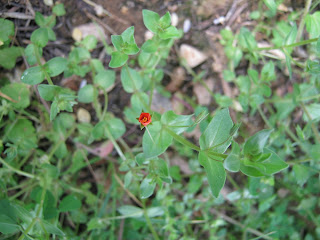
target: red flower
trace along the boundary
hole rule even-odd
[[[151,123],[152,119],[151,120],[151,115],[148,113],[146,113],[142,112],[139,118],[138,119],[138,120],[141,124],[142,125],[145,127]]]

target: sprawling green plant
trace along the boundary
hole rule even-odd
[[[97,39],[90,35],[75,43],[67,58],[55,57],[46,62],[42,60],[43,48],[56,38],[53,29],[57,17],[66,14],[62,3],[53,6],[53,14],[46,17],[37,12],[35,18],[38,28],[31,35],[31,43],[24,49],[24,56],[30,66],[22,73],[21,82],[4,84],[0,90],[2,104],[0,108],[1,124],[1,167],[0,231],[9,239],[114,239],[119,224],[126,224],[125,239],[148,239],[150,232],[154,239],[200,239],[206,237],[206,231],[213,236],[237,239],[224,228],[225,222],[211,219],[212,206],[218,206],[224,202],[221,192],[227,177],[237,190],[227,196],[240,217],[247,216],[245,225],[236,221],[232,223],[248,232],[263,238],[272,239],[255,229],[259,228],[279,239],[290,235],[289,228],[275,232],[278,222],[274,216],[268,216],[267,210],[273,206],[276,210],[272,214],[281,215],[280,225],[289,220],[291,226],[295,222],[283,213],[290,199],[283,201],[277,206],[274,191],[275,180],[274,174],[284,170],[288,179],[279,181],[287,188],[293,178],[301,186],[309,180],[316,181],[314,174],[319,172],[319,159],[320,139],[317,127],[320,105],[313,101],[319,99],[319,64],[317,60],[308,60],[305,65],[294,60],[292,56],[293,48],[315,42],[312,47],[317,55],[320,51],[319,29],[312,25],[318,18],[317,13],[305,17],[306,27],[312,39],[300,41],[296,24],[280,29],[287,32],[280,33],[275,30],[269,34],[275,47],[259,48],[252,31],[243,27],[236,36],[229,30],[222,30],[222,40],[229,63],[223,74],[226,81],[234,82],[240,92],[236,99],[219,96],[215,98],[220,108],[211,114],[204,107],[198,107],[193,115],[179,115],[170,110],[162,114],[151,110],[154,91],[164,92],[161,82],[164,75],[163,69],[174,41],[182,36],[182,32],[172,25],[169,11],[161,17],[156,13],[148,10],[142,11],[144,24],[153,34],[152,39],[148,40],[139,48],[134,39],[134,27],[129,27],[120,35],[110,37],[115,50],[111,54],[110,68],[121,68],[120,78],[124,91],[131,94],[131,106],[124,109],[125,121],[145,127],[141,143],[131,149],[122,137],[126,131],[125,123],[108,110],[108,89],[115,83],[116,71],[105,68],[100,60],[92,58],[91,51],[96,48]],[[276,79],[276,67],[282,65],[282,60],[286,63],[290,79],[294,78],[295,73],[291,65],[306,66],[307,82],[293,85],[293,92],[281,98],[272,93],[271,82]],[[233,123],[228,110],[235,102],[239,103],[243,112],[260,113],[268,128],[249,136],[239,123]],[[1,27],[0,44],[0,59],[8,55],[10,60],[3,67],[12,69],[21,49],[14,47],[8,47],[13,36],[14,23],[0,18]],[[194,173],[190,176],[190,181],[185,188],[179,168],[170,165],[170,160],[166,151],[170,146],[190,159],[189,165]],[[306,192],[294,191],[301,203],[298,208],[315,222],[320,220],[312,213],[317,204],[315,196],[307,196],[312,191],[316,191],[313,184]],[[93,105],[96,117],[93,124],[86,122],[76,122],[74,116],[62,111],[73,112],[73,106],[78,103]],[[88,76],[91,80],[77,92],[57,85],[54,78],[63,73],[66,78],[75,75],[82,77]],[[102,178],[112,183],[104,187],[90,166],[104,158],[109,159]],[[112,143],[119,158],[107,157],[91,146],[100,142]],[[306,124],[293,126],[298,136],[293,133],[290,113],[300,106],[303,111]],[[201,133],[198,145],[193,143],[182,134],[193,130],[199,124]],[[87,166],[95,180],[95,184],[79,181],[78,173]],[[242,187],[228,174],[239,171],[248,176],[248,184]],[[267,62],[268,50],[282,50],[286,59]],[[246,75],[237,76],[234,71],[243,59],[250,62]],[[266,4],[270,10],[265,13],[265,18],[275,16],[274,1],[268,0]],[[203,228],[197,236],[192,232],[191,224],[203,223]],[[297,156],[296,147],[307,155],[286,163],[284,159]],[[171,189],[182,191],[183,201],[179,202],[174,195],[169,195]],[[204,198],[208,200],[203,202],[192,197],[201,189]],[[248,217],[255,203],[259,204],[258,215]],[[50,108],[45,104],[39,104],[39,98],[29,98],[38,90],[42,103],[51,102]],[[129,55],[138,55],[137,63],[129,61]],[[131,198],[132,204],[123,201],[125,194]],[[190,217],[197,211],[202,211],[199,218]],[[99,92],[105,97],[103,105],[98,98]],[[237,142],[233,139],[240,135],[246,140]],[[265,115],[263,106],[270,111],[270,119]],[[157,192],[150,205],[145,201]],[[262,13],[256,12],[251,16],[258,19]],[[268,219],[272,222],[268,225],[260,219]],[[261,72],[259,66],[261,58],[264,63]],[[200,78],[192,70],[188,69],[195,78]],[[293,164],[293,173],[287,167]],[[125,175],[122,181],[119,171]],[[129,221],[119,223],[123,218]],[[111,48],[105,44],[105,50]],[[229,217],[222,217],[227,222]],[[300,164],[307,161],[309,165]],[[285,138],[286,133],[291,139]],[[119,200],[122,206],[117,206]]]

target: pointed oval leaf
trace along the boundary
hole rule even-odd
[[[204,152],[200,151],[198,156],[199,162],[205,169],[208,180],[213,196],[218,197],[220,192],[223,187],[225,183],[226,177],[226,173],[224,168],[222,162],[217,161],[212,159],[207,156]]]

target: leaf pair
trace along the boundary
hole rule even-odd
[[[111,54],[111,60],[109,64],[109,67],[114,68],[120,67],[124,65],[127,61],[128,59],[128,55],[133,55],[139,52],[139,50],[140,50],[135,42],[134,35],[134,28],[133,26],[128,28],[120,35],[113,35],[111,36],[111,40],[116,50],[116,51]]]

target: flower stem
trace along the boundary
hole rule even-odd
[[[20,175],[30,178],[39,179],[38,177],[32,174],[24,172],[20,170],[13,167],[5,161],[0,157],[0,163],[1,163],[8,168],[14,172]]]
[[[144,201],[142,201],[143,206],[144,214],[147,224],[152,234],[154,239],[156,240],[160,240],[160,239],[158,235],[153,227],[153,226],[148,215],[145,203],[145,199]]]
[[[295,43],[291,44],[278,47],[269,47],[257,48],[256,51],[270,50],[279,49],[295,47],[305,45],[310,43],[315,42],[319,39],[317,38],[313,38],[311,39],[305,40]]]

